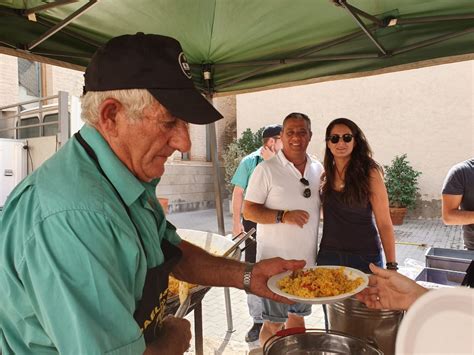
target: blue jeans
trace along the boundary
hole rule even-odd
[[[383,267],[383,261],[381,252],[374,254],[370,254],[360,255],[347,252],[340,251],[326,250],[319,250],[316,261],[317,265],[338,265],[345,266],[360,270],[365,273],[371,273],[369,268],[369,264],[372,263],[379,267]],[[323,310],[325,321],[325,327],[327,331],[329,328],[327,313],[327,308],[325,304],[323,304]]]
[[[291,305],[281,303],[265,298],[261,298],[263,307],[262,314],[262,318],[267,321],[279,323],[285,323],[288,318],[288,313],[291,313],[297,316],[303,317],[307,316],[311,314],[312,306],[311,304],[296,303]]]

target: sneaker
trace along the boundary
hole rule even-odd
[[[248,342],[253,342],[258,340],[260,331],[263,324],[261,323],[254,323],[252,327],[248,332],[245,337],[245,341]]]

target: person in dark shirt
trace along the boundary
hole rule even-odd
[[[473,158],[457,164],[450,169],[444,182],[442,190],[442,212],[443,222],[448,225],[463,225],[463,235],[465,247],[470,250],[474,250],[474,158]]]
[[[341,265],[355,268],[367,273],[371,272],[369,266],[370,262],[382,267],[381,243],[382,244],[388,268],[396,268],[394,231],[389,212],[388,197],[382,174],[382,169],[379,164],[372,159],[372,152],[364,134],[354,122],[346,118],[339,118],[332,121],[326,129],[326,147],[324,161],[325,172],[322,179],[322,200],[324,221],[322,238],[317,260],[317,265]]]

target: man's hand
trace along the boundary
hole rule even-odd
[[[251,278],[250,289],[253,294],[271,299],[278,302],[289,304],[293,304],[293,302],[272,292],[267,286],[268,279],[272,276],[289,270],[293,271],[304,267],[306,263],[304,260],[285,260],[281,258],[273,258],[271,259],[266,259],[256,263],[253,269]]]
[[[275,156],[276,152],[274,148],[274,147],[263,146],[261,150],[261,154],[264,160],[267,160]]]
[[[294,211],[289,211],[284,214],[284,216],[283,223],[288,224],[293,224],[297,225],[302,228],[308,222],[309,218],[309,213],[303,210],[292,210]]]
[[[365,289],[356,296],[358,300],[366,304],[368,308],[385,309],[400,309],[404,310],[408,309],[415,300],[427,291],[427,290],[412,280],[402,275],[395,271],[387,270],[378,267],[370,263],[370,268],[374,275],[369,276],[369,287]]]
[[[168,316],[163,321],[162,326],[158,333],[157,339],[152,343],[148,345],[144,353],[144,355],[160,354],[181,355],[189,348],[192,335],[191,334],[190,322],[186,319],[176,318],[172,316]]]

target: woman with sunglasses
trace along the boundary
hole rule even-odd
[[[317,260],[317,265],[342,265],[358,269],[366,273],[370,273],[369,264],[373,263],[378,266],[383,266],[381,248],[382,244],[388,269],[397,269],[394,232],[389,213],[388,197],[383,178],[383,171],[380,165],[372,159],[372,152],[363,132],[354,122],[346,118],[339,118],[332,121],[326,129],[326,147],[324,161],[325,172],[322,177],[321,194],[324,220],[323,227],[323,233]]]

